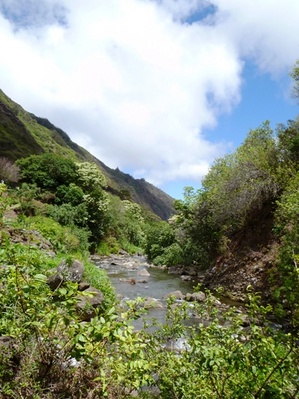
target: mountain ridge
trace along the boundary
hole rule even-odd
[[[130,175],[119,170],[110,168],[85,149],[72,141],[68,134],[61,129],[50,122],[47,118],[39,117],[31,113],[26,111],[23,107],[12,100],[0,89],[0,157],[5,157],[14,161],[18,159],[47,152],[57,153],[59,155],[69,157],[77,161],[90,162],[95,162],[105,175],[107,179],[108,185],[107,191],[124,199],[129,199],[137,203],[163,220],[167,220],[174,212],[173,204],[174,199],[160,189],[143,179],[136,179]]]

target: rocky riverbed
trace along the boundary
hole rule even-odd
[[[106,271],[120,299],[122,298],[129,299],[134,299],[138,297],[153,298],[162,301],[172,292],[182,292],[178,295],[178,299],[189,292],[192,293],[199,280],[194,276],[181,276],[177,274],[169,273],[167,268],[161,267],[156,267],[149,264],[144,256],[138,255],[131,256],[125,253],[120,255],[113,255],[105,257],[93,257],[94,263],[100,268]]]
[[[106,271],[112,283],[121,302],[139,297],[144,298],[144,302],[143,306],[148,309],[151,316],[156,318],[159,323],[165,321],[167,299],[172,295],[175,299],[176,304],[187,302],[190,304],[190,311],[191,319],[195,323],[199,323],[198,317],[192,310],[192,302],[204,302],[206,297],[204,293],[195,288],[203,280],[191,272],[187,274],[186,270],[181,270],[178,268],[173,268],[157,267],[149,264],[144,256],[138,255],[131,256],[125,253],[121,254],[108,256],[93,256],[92,260],[98,267]],[[244,312],[240,303],[228,301],[224,298],[218,298],[214,297],[214,304],[221,310],[226,311],[231,304],[236,306],[238,312]],[[246,323],[244,316],[244,324]]]

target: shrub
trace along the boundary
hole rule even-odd
[[[101,270],[93,263],[89,261],[84,261],[84,279],[92,286],[98,289],[103,293],[104,297],[104,301],[102,305],[102,310],[106,310],[111,308],[115,304],[116,298],[115,292],[111,285],[111,283],[105,271]]]
[[[295,329],[299,328],[299,268],[298,264],[299,258],[299,194],[298,190],[299,176],[298,172],[289,183],[277,204],[277,209],[275,215],[275,225],[276,233],[280,239],[281,243],[276,267],[274,271],[273,295],[278,304],[276,310],[283,319],[287,318],[289,320],[290,328]]]
[[[24,182],[36,184],[38,187],[49,190],[55,190],[58,186],[67,185],[75,181],[77,177],[77,169],[75,164],[71,159],[60,156],[53,153],[47,153],[40,155],[33,155],[29,157],[18,160],[17,164],[20,168],[20,173],[22,181]]]
[[[69,283],[52,292],[46,283],[45,271],[49,268],[47,258],[39,250],[20,244],[4,243],[0,249],[0,273],[1,283],[7,288],[0,291],[0,334],[10,339],[11,345],[10,352],[5,352],[0,347],[0,396],[9,399],[28,397],[53,399],[59,397],[79,397],[100,398],[126,397],[128,392],[153,379],[149,373],[151,361],[143,358],[144,345],[138,334],[133,334],[129,321],[130,317],[130,309],[119,317],[112,306],[114,293],[108,281],[99,270],[95,271],[94,266],[87,263],[86,275],[92,280],[94,285],[98,284],[107,296],[106,303],[110,307],[87,323],[81,323],[76,311],[77,293],[76,284]]]
[[[67,203],[73,205],[71,206],[76,206],[83,202],[84,195],[84,191],[79,187],[73,183],[72,182],[69,186],[63,185],[57,187],[56,194],[55,203],[59,205],[59,204],[63,204]]]
[[[66,203],[59,206],[57,205],[48,205],[47,210],[48,215],[56,221],[62,225],[67,226],[74,226],[87,227],[88,215],[88,210],[86,204],[82,203],[76,206],[72,206],[70,203]]]
[[[163,247],[163,252],[159,255],[153,258],[153,261],[152,259],[154,265],[163,265],[170,266],[175,265],[182,264],[183,259],[182,256],[182,250],[179,244],[178,243],[174,243],[169,246],[164,248]]]
[[[96,249],[96,253],[100,255],[109,255],[112,253],[118,253],[120,249],[120,247],[115,237],[111,236],[107,236],[109,237],[105,237],[99,244]]]
[[[84,251],[88,248],[88,244],[86,241],[88,237],[88,233],[83,230],[62,226],[58,223],[52,219],[47,217],[42,216],[32,217],[24,220],[28,228],[35,228],[40,231],[43,236],[50,241],[56,251],[66,253],[76,252],[80,250]]]

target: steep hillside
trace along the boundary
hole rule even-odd
[[[13,160],[23,157],[27,157],[33,153],[38,154],[44,151],[35,139],[28,131],[23,123],[16,116],[12,111],[4,102],[0,101],[0,148],[1,156],[7,157]]]
[[[114,184],[110,186],[110,190],[124,199],[131,199],[146,208],[150,210],[164,220],[166,220],[174,213],[173,204],[173,199],[161,190],[143,179],[135,179],[130,175],[122,172],[118,169],[111,169],[97,159],[95,160],[101,167],[108,177],[108,180]]]
[[[203,284],[213,290],[222,286],[225,290],[225,294],[236,300],[244,300],[247,294],[247,288],[250,287],[256,292],[260,292],[264,300],[269,300],[270,286],[271,283],[269,277],[277,260],[277,254],[279,247],[278,239],[273,232],[274,224],[274,213],[273,204],[267,202],[264,206],[251,215],[249,221],[242,230],[230,237],[230,240],[227,249],[223,255],[219,256],[211,268],[206,272]]]
[[[122,172],[118,169],[112,169],[96,158],[86,150],[73,142],[67,134],[62,129],[58,128],[45,118],[38,117],[31,113],[29,113],[9,98],[0,89],[0,157],[5,157],[14,160],[34,154],[39,154],[43,152],[51,152],[74,159],[82,161],[96,162],[107,177],[108,185],[108,191],[123,198],[128,198],[136,202],[155,214],[161,219],[166,220],[174,213],[173,204],[173,199],[161,190],[142,179],[135,179],[131,176]]]

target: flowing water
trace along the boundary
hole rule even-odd
[[[112,284],[115,288],[117,294],[121,297],[127,299],[134,299],[138,297],[151,297],[162,301],[166,295],[178,290],[184,294],[194,291],[193,287],[199,283],[194,280],[192,281],[183,281],[181,277],[173,274],[169,274],[167,270],[163,270],[162,268],[152,267],[147,263],[145,258],[141,256],[134,256],[130,257],[126,256],[114,256],[110,257],[104,257],[95,261],[98,267],[105,269],[110,279]],[[146,270],[149,274],[149,276],[140,275],[142,270]]]
[[[148,301],[156,300],[159,306],[149,306],[147,315],[133,322],[134,327],[138,329],[143,328],[143,323],[146,318],[153,318],[159,323],[165,324],[166,318],[166,297],[170,294],[176,291],[180,291],[183,295],[194,292],[194,287],[197,286],[199,281],[184,281],[179,275],[169,274],[167,270],[149,265],[144,256],[114,255],[114,256],[95,258],[94,263],[100,268],[105,270],[120,300],[136,299],[137,297],[141,297]],[[186,338],[168,342],[171,348],[178,350],[182,349],[186,343]],[[192,316],[187,324],[198,325],[199,319]],[[226,305],[239,305],[222,300],[222,304],[226,302]],[[192,304],[190,304],[190,314],[192,314]]]
[[[179,275],[171,274],[162,268],[154,267],[148,264],[145,257],[141,256],[132,256],[125,255],[121,256],[115,256],[103,257],[94,260],[95,264],[100,268],[105,270],[120,300],[124,300],[135,299],[139,297],[145,298],[146,301],[155,302],[149,306],[147,317],[154,318],[160,323],[164,323],[166,314],[166,296],[176,291],[181,291],[182,294],[190,293],[194,292],[194,288],[198,283],[198,281],[184,281]],[[136,328],[142,328],[143,319],[133,321]],[[144,272],[150,274],[146,276],[142,275]]]

